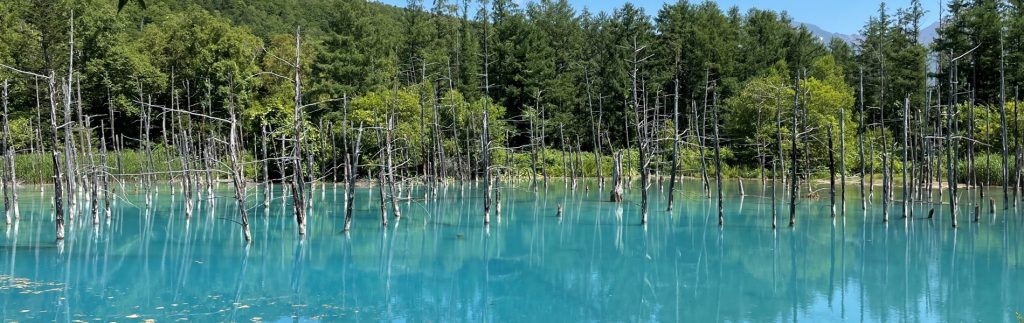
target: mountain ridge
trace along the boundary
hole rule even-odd
[[[839,38],[851,45],[856,43],[861,38],[861,34],[844,34],[830,31],[812,23],[794,21],[792,24],[795,27],[803,26],[815,36],[819,38],[822,42],[826,43],[833,38]],[[938,36],[939,21],[936,21],[922,28],[918,37],[918,41],[925,45],[930,45]]]

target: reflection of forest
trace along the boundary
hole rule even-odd
[[[53,225],[40,195],[23,194],[23,223],[4,237],[0,266],[7,275],[68,288],[52,293],[20,294],[2,288],[4,319],[31,320],[120,319],[136,314],[138,318],[212,320],[285,319],[451,321],[788,321],[792,320],[1011,321],[1024,304],[1019,292],[1024,289],[1020,215],[983,216],[982,222],[950,230],[947,209],[936,209],[936,219],[923,219],[929,207],[916,206],[917,217],[905,225],[897,214],[888,226],[882,224],[879,208],[863,214],[857,201],[848,203],[847,214],[833,225],[826,199],[800,203],[796,229],[770,230],[771,201],[754,196],[726,200],[727,227],[718,229],[711,201],[687,195],[678,201],[675,215],[655,211],[647,228],[637,226],[636,203],[612,204],[597,190],[568,192],[556,184],[536,195],[527,189],[506,193],[502,219],[486,230],[481,227],[479,189],[455,185],[433,202],[409,201],[402,220],[384,232],[377,227],[374,192],[362,191],[357,194],[355,229],[348,236],[341,234],[341,191],[315,195],[308,239],[300,243],[294,234],[290,205],[274,204],[268,213],[258,209],[252,217],[254,243],[247,250],[234,223],[220,219],[234,210],[229,198],[200,206],[191,222],[180,216],[182,200],[160,197],[149,215],[123,202],[111,222],[94,231],[87,217],[77,217],[63,251],[38,233]],[[557,203],[566,207],[562,220],[554,216]],[[751,183],[747,194],[759,195],[761,188]],[[687,182],[683,192],[694,191],[696,183]],[[780,215],[789,212],[780,202]]]

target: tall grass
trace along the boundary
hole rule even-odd
[[[142,179],[147,172],[153,175],[155,180],[162,181],[176,180],[181,177],[182,164],[177,151],[160,147],[156,147],[152,154],[154,169],[149,170],[147,157],[144,151],[136,150],[126,150],[108,153],[105,171],[119,179],[129,181]],[[53,172],[52,152],[38,153],[23,153],[15,155],[15,168],[18,181],[22,183],[35,184],[52,182]],[[226,157],[219,161],[215,161],[212,166],[214,178],[221,178],[227,176],[229,170]],[[76,162],[81,176],[87,176],[92,165],[89,156],[76,156]],[[255,159],[247,153],[242,159],[245,164],[245,173],[248,178],[255,178],[258,165],[250,162]],[[101,168],[99,154],[95,152],[93,158],[98,168]]]

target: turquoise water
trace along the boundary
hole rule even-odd
[[[237,224],[227,220],[237,212],[228,186],[221,187],[213,200],[200,200],[191,220],[184,219],[184,201],[162,188],[147,212],[142,195],[130,195],[114,204],[111,221],[94,226],[88,215],[79,215],[69,222],[66,242],[54,243],[50,196],[35,189],[21,191],[21,222],[5,227],[0,246],[0,315],[4,321],[259,321],[557,322],[574,321],[746,321],[877,322],[956,321],[1011,322],[1024,308],[1024,225],[1019,211],[984,213],[980,223],[972,223],[962,207],[959,230],[951,229],[947,207],[937,207],[935,219],[925,219],[931,206],[914,205],[915,219],[903,221],[896,203],[886,226],[877,202],[862,212],[856,188],[850,187],[846,216],[832,221],[827,198],[800,201],[796,228],[788,228],[788,207],[781,205],[778,231],[770,230],[771,206],[756,182],[748,182],[744,198],[733,185],[725,188],[725,228],[718,228],[715,200],[704,199],[696,182],[686,181],[673,213],[664,212],[664,193],[655,186],[649,225],[639,225],[639,190],[627,189],[626,204],[611,204],[593,183],[583,184],[574,192],[556,181],[536,194],[526,185],[504,191],[502,215],[486,230],[482,225],[480,187],[454,185],[440,191],[437,200],[424,201],[422,188],[413,190],[413,200],[402,203],[403,219],[381,230],[374,189],[362,188],[357,192],[354,228],[348,235],[341,233],[344,208],[341,190],[315,188],[307,238],[299,240],[289,205],[282,203],[280,187],[269,210],[264,210],[255,189],[250,189],[253,243],[247,248]],[[559,203],[565,208],[563,217],[556,216]]]

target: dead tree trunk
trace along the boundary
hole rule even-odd
[[[91,142],[91,117],[86,117],[84,120],[84,133],[86,137],[83,141],[84,148],[87,149],[87,153],[89,161],[90,171],[88,177],[88,181],[92,182],[89,186],[90,190],[91,214],[94,226],[100,223],[98,214],[99,208],[98,194],[99,184],[97,169]]]
[[[386,228],[388,224],[387,215],[386,203],[384,189],[385,191],[385,180],[384,169],[383,165],[380,165],[377,178],[378,184],[379,205],[380,211],[381,221],[382,227]],[[379,130],[378,132],[378,138],[380,137]]]
[[[337,136],[335,130],[335,122],[331,121],[329,124],[329,128],[328,130],[330,139],[331,159],[331,168],[332,183],[335,188],[338,182],[337,177],[338,170],[337,155]]]
[[[4,175],[0,180],[2,182],[4,209],[6,225],[11,223],[11,211],[12,207],[11,192],[13,188],[9,177],[10,171],[13,167],[13,153],[9,153],[10,149],[8,145],[10,132],[8,116],[8,81],[5,79],[2,84],[3,89],[2,96],[2,106],[3,110],[2,119],[2,127],[3,133],[0,145],[3,155],[3,171]]]
[[[719,115],[717,103],[717,93],[713,96],[715,97],[714,114],[715,119],[713,123],[713,128],[715,136],[714,156],[715,160],[716,168],[717,202],[718,210],[719,227],[724,225],[723,195],[722,188],[722,166],[720,152],[720,139],[718,122],[719,124]]]
[[[1013,190],[1013,206],[1017,207],[1019,199],[1023,194],[1021,194],[1022,184],[1022,167],[1024,167],[1024,150],[1019,139],[1013,144],[1016,146],[1015,161],[1015,172]],[[1017,134],[1017,138],[1022,138],[1024,135],[1019,130],[1020,118],[1019,111],[1020,109],[1018,103],[1019,87],[1015,87],[1014,94],[1014,133]]]
[[[540,157],[541,159],[540,164],[543,181],[543,185],[546,190],[548,186],[549,176],[547,168],[546,147],[546,125],[547,125],[545,109],[543,105],[539,107],[540,109],[540,141]]]
[[[363,130],[362,124],[357,131],[357,137],[354,146],[346,149],[350,149],[351,153],[346,155],[347,174],[346,183],[346,210],[344,224],[344,231],[347,232],[350,230],[353,217],[353,210],[355,195],[356,181],[359,163],[361,147],[361,141]],[[386,224],[386,216],[384,220]]]
[[[562,169],[562,176],[564,187],[568,188],[568,161],[566,158],[566,147],[564,133],[563,128],[564,128],[562,124],[559,124],[559,138],[561,142],[560,149],[561,153]]]
[[[634,36],[633,43],[633,49],[632,64],[630,73],[632,84],[632,105],[634,112],[638,145],[639,165],[638,169],[641,177],[641,224],[646,224],[648,217],[648,193],[650,184],[649,177],[649,172],[650,158],[649,153],[652,148],[651,136],[648,130],[650,122],[647,115],[647,108],[646,104],[641,108],[639,96],[640,92],[638,88],[639,78],[639,64],[645,59],[639,57],[643,49],[637,42]]]
[[[903,183],[902,184],[902,195],[903,201],[902,205],[903,217],[906,218],[909,216],[909,201],[911,197],[908,193],[908,185],[910,184],[908,180],[908,151],[910,150],[908,145],[909,141],[909,106],[910,104],[909,97],[906,97],[904,105],[903,128],[903,137],[902,174]]]
[[[796,79],[795,77],[794,98],[792,116],[791,143],[791,164],[790,195],[790,215],[789,226],[791,227],[795,226],[795,220],[797,189],[797,131],[798,133],[797,125],[800,85],[798,76]]]
[[[599,190],[603,189],[604,185],[604,179],[602,175],[602,171],[600,135],[600,125],[599,116],[595,118],[593,106],[593,99],[591,89],[592,84],[586,69],[585,71],[587,98],[588,107],[591,121],[591,129],[592,141],[594,146],[593,148],[595,156],[595,165],[596,175],[598,180]]]
[[[107,140],[105,128],[105,122],[101,121],[101,150],[100,161],[102,174],[101,181],[104,194],[104,212],[107,219],[111,218],[111,202],[109,184],[109,171],[107,155],[108,156]]]
[[[673,148],[671,159],[671,170],[669,187],[667,212],[671,212],[673,210],[674,198],[674,193],[678,164],[677,160],[679,144],[679,113],[678,109],[679,101],[679,82],[677,78],[674,82],[673,109],[673,136],[672,140]]]
[[[50,123],[52,151],[52,162],[54,185],[55,227],[56,225],[56,240],[60,241],[64,239],[64,205],[62,183],[63,180],[60,167],[61,167],[59,152],[59,143],[56,108],[57,104],[56,99],[56,95],[55,76],[52,70],[47,80],[48,84],[50,103]]]
[[[248,220],[248,212],[246,204],[246,181],[240,161],[240,150],[238,142],[239,140],[238,128],[234,108],[233,98],[229,104],[229,114],[230,120],[229,147],[231,163],[231,170],[236,202],[240,215],[240,222],[246,243],[251,241],[251,235]]]
[[[957,94],[955,85],[956,83],[955,79],[956,71],[955,62],[951,63],[950,84],[950,98],[951,100],[947,106],[947,131],[945,140],[947,144],[946,151],[948,184],[950,192],[949,197],[949,202],[952,221],[952,227],[957,228],[956,202],[957,186],[955,179],[956,173],[954,158],[955,144],[952,133],[956,131],[956,106],[955,108]]]
[[[622,151],[613,154],[613,163],[612,182],[613,188],[610,193],[610,201],[619,203],[623,201],[623,175],[622,158],[623,160]]]
[[[702,114],[700,117],[700,123],[696,130],[698,141],[699,158],[701,162],[701,172],[703,188],[706,198],[710,198],[710,187],[707,169],[707,165],[705,151],[705,139],[706,131],[705,124],[706,120],[707,102],[708,100],[707,95],[709,87],[707,77],[705,80],[705,93]],[[698,119],[696,108],[694,104],[694,116],[695,120]]]
[[[839,119],[840,117],[840,158],[838,171],[840,174],[840,205],[841,215],[845,217],[846,202],[845,204],[846,192],[846,165],[845,136],[845,117],[844,115],[845,107],[840,109]]]
[[[306,232],[305,180],[304,180],[302,147],[304,131],[304,119],[302,111],[302,97],[300,71],[301,69],[300,58],[301,51],[299,30],[297,27],[295,37],[295,51],[294,78],[292,82],[294,87],[294,110],[293,121],[294,127],[292,157],[293,174],[291,183],[292,189],[294,215],[298,229],[298,234],[303,237]]]
[[[860,165],[860,192],[862,203],[862,209],[867,210],[867,206],[868,196],[865,189],[866,165],[864,145],[864,138],[865,132],[864,117],[865,111],[864,107],[863,84],[863,68],[860,71],[858,96],[859,112],[858,142]]]
[[[145,195],[146,193],[145,201],[147,209],[151,205],[152,201],[153,178],[155,175],[155,167],[152,152],[152,147],[150,139],[151,121],[152,112],[151,105],[152,103],[150,98],[144,105],[142,116],[142,135],[144,139],[143,142],[146,158]]]
[[[71,133],[73,126],[71,116],[71,107],[73,102],[72,95],[72,86],[74,78],[74,44],[75,38],[74,17],[73,12],[70,18],[69,49],[68,56],[69,60],[68,67],[68,73],[66,81],[62,81],[62,86],[64,105],[63,104],[64,120],[64,150],[66,172],[64,180],[67,180],[67,189],[69,197],[69,217],[73,218],[75,211],[76,192],[74,163],[75,161],[73,147],[74,147]],[[63,238],[63,229],[61,230],[59,240]],[[51,74],[51,80],[55,76]],[[54,147],[55,152],[58,147]]]
[[[536,141],[537,135],[536,130],[535,121],[537,110],[535,108],[535,112],[531,113],[529,117],[530,123],[530,139],[531,159],[532,165],[531,169],[532,175],[532,187],[534,192],[538,192],[538,185],[537,168],[538,158],[536,148],[537,143]],[[539,93],[538,91],[538,103],[539,101]]]
[[[834,219],[836,216],[836,176],[834,156],[834,150],[832,130],[832,125],[830,124],[827,129],[828,149],[828,159],[829,157],[828,165],[830,177],[830,189],[831,211],[831,215]]]
[[[393,109],[388,115],[385,137],[386,166],[388,187],[389,191],[390,201],[395,218],[397,219],[401,218],[401,215],[398,202],[398,191],[396,188],[396,177],[393,157],[395,148],[394,145],[394,133],[396,125],[396,113]],[[397,83],[395,90],[397,91]],[[397,99],[397,92],[395,98]]]
[[[483,196],[484,200],[484,217],[483,221],[485,226],[490,224],[490,211],[491,201],[490,197],[491,191],[490,152],[490,143],[488,123],[488,108],[486,98],[483,110],[481,141],[481,158],[483,165],[484,185],[485,187]],[[563,148],[563,155],[564,153],[564,146]]]
[[[1003,190],[1003,210],[1008,209],[1009,205],[1009,195],[1008,148],[1008,141],[1006,115],[1005,73],[1005,61],[1002,41],[1002,37],[1000,37],[1000,45],[1001,49],[1000,58],[1000,112],[1001,132],[1002,164]],[[1020,120],[1014,120],[1018,122]]]
[[[271,195],[269,172],[269,157],[267,149],[267,125],[261,125],[261,136],[262,168],[263,190],[263,205],[266,210],[270,205]]]

